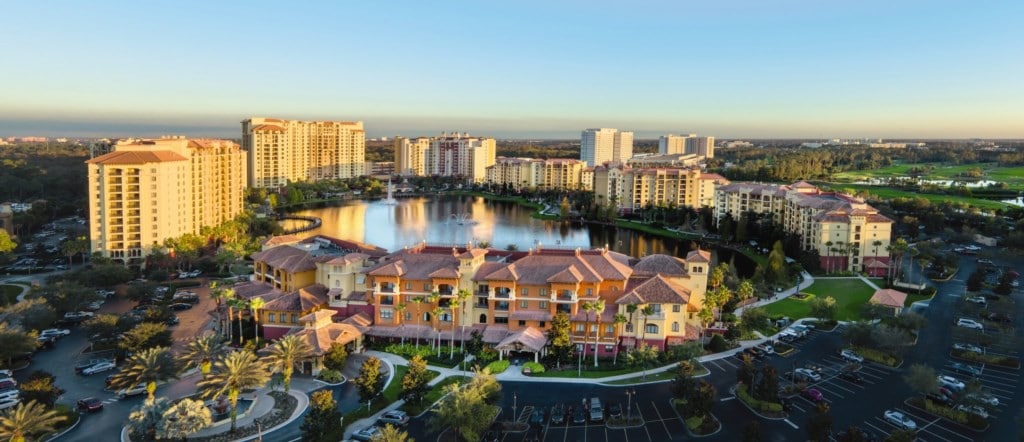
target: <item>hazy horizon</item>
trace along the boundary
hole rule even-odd
[[[758,1],[617,3],[569,1],[565,2],[345,4],[311,2],[300,8],[259,1],[239,5],[215,2],[135,3],[20,2],[6,6],[5,70],[0,71],[0,136],[153,136],[173,134],[238,138],[241,120],[255,115],[297,119],[364,121],[368,137],[432,135],[451,130],[499,138],[573,139],[586,127],[611,127],[635,132],[640,139],[682,131],[721,138],[929,138],[1024,138],[1024,84],[1018,77],[1023,67],[1024,32],[1016,21],[1024,14],[1023,2],[872,1],[836,4],[806,0]]]

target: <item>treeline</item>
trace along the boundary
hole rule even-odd
[[[27,203],[39,200],[48,201],[45,206],[37,205],[33,211],[17,214],[15,221],[17,233],[28,232],[47,222],[53,217],[72,215],[88,206],[87,185],[87,169],[83,162],[88,159],[88,147],[67,143],[46,142],[48,143],[20,143],[12,145],[0,146],[0,202],[23,202]]]

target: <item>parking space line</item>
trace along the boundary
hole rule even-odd
[[[710,361],[706,361],[705,363],[714,367],[715,369],[722,370],[724,371],[725,369],[720,366],[715,360],[708,360]]]
[[[717,360],[720,362],[728,366],[733,369],[737,368],[739,366],[735,364],[734,364],[726,359],[725,358]]]
[[[658,417],[659,421],[662,425],[665,430],[667,435],[671,436],[671,432],[670,431],[665,423],[665,418],[661,415],[656,403],[653,401],[651,401],[652,407],[653,407],[655,412]]]
[[[788,419],[784,419],[783,421],[788,424],[793,428],[795,429],[799,429],[799,427]]]
[[[865,421],[864,424],[872,428],[877,431],[881,432],[884,436],[884,437],[888,437],[890,435],[890,431],[880,428],[877,426],[868,421]],[[880,420],[886,424],[889,425],[892,425],[876,416],[873,418],[876,419]]]
[[[828,383],[830,387],[839,389],[851,394],[855,394],[859,391],[854,390],[844,387],[841,379],[835,378],[830,378],[823,381],[823,383]]]

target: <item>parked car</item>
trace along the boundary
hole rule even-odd
[[[565,422],[565,405],[562,403],[558,403],[551,408],[550,418],[551,424],[561,424]]]
[[[40,336],[35,339],[39,348],[48,349],[54,347],[57,339],[55,336],[49,335],[51,336]]]
[[[4,410],[16,406],[20,403],[20,398],[17,396],[7,398],[0,398],[0,410]]]
[[[987,305],[987,301],[984,297],[980,296],[972,296],[974,297],[969,297],[965,298],[966,302],[974,304],[983,306]]]
[[[620,403],[615,403],[610,406],[608,410],[608,414],[610,418],[622,418],[622,407]]]
[[[573,419],[572,419],[574,424],[581,424],[585,423],[587,419],[586,417],[586,413],[583,407],[579,406],[574,408],[572,413]]]
[[[380,433],[380,429],[378,427],[371,425],[360,430],[356,432],[352,435],[352,439],[359,441],[367,442],[371,440],[374,436]]]
[[[863,378],[858,374],[854,372],[844,371],[839,374],[840,378],[850,382],[859,384],[863,382]]]
[[[840,356],[845,360],[850,362],[863,363],[864,359],[861,355],[849,349],[844,349],[840,351]]]
[[[147,394],[146,385],[145,383],[141,383],[134,386],[117,391],[118,398],[124,398],[132,396],[136,396],[144,394]]]
[[[539,407],[534,409],[529,419],[529,424],[537,426],[543,426],[545,419],[545,413],[543,408]]]
[[[90,375],[103,372],[114,369],[116,366],[113,362],[109,361],[103,361],[82,370],[81,373],[83,375]]]
[[[807,399],[813,402],[821,402],[825,400],[824,396],[819,390],[811,388],[801,390],[801,395]]]
[[[109,362],[108,360],[102,359],[92,359],[80,362],[74,366],[75,374],[81,374],[83,370],[84,370],[102,362]]]
[[[40,332],[40,336],[50,336],[61,337],[70,335],[70,330],[66,329],[47,329]]]
[[[938,383],[943,386],[951,389],[955,391],[962,391],[965,387],[965,383],[956,378],[951,376],[942,375],[938,375],[937,378]]]
[[[1004,313],[990,312],[984,312],[980,315],[985,319],[995,322],[1005,323],[1009,323],[1013,322],[1012,317]]]
[[[959,373],[964,373],[969,374],[976,377],[982,375],[982,369],[978,367],[971,365],[963,363],[957,362],[953,362],[951,366],[953,370]]]
[[[967,351],[976,353],[983,354],[984,350],[980,347],[976,345],[964,343],[954,343],[953,348],[957,350]]]
[[[761,344],[757,346],[757,348],[763,351],[767,354],[770,355],[775,353],[774,348],[773,346],[766,342]]]
[[[994,396],[987,394],[971,394],[966,396],[968,399],[980,402],[990,406],[994,407],[999,405],[999,399]]]
[[[976,415],[982,418],[986,419],[989,417],[989,413],[982,407],[974,405],[968,405],[960,404],[955,407],[955,410],[960,411],[967,413]]]
[[[79,411],[84,412],[96,412],[102,410],[104,406],[103,402],[96,398],[92,397],[82,399],[78,400],[76,404]]]
[[[604,411],[600,399],[596,397],[593,397],[590,399],[589,414],[590,421],[595,422],[601,422],[604,418]]]
[[[820,381],[823,377],[813,370],[805,368],[799,368],[793,371],[795,372],[794,377],[798,375],[816,382]]]
[[[752,347],[745,350],[752,355],[755,359],[761,359],[765,358],[768,354],[768,352],[758,347]]]
[[[926,395],[926,399],[930,400],[933,402],[946,406],[950,406],[954,403],[953,398],[944,394],[940,393],[930,393]]]
[[[984,330],[984,326],[980,323],[976,321],[969,319],[963,318],[959,318],[956,325],[960,327],[979,330]]]
[[[384,413],[379,420],[394,426],[402,426],[407,425],[410,419],[409,415],[405,412],[400,410],[395,410]]]
[[[886,410],[883,414],[885,420],[900,428],[913,431],[917,430],[916,422],[905,415],[901,412],[893,410]]]
[[[169,305],[169,308],[174,311],[180,311],[192,309],[193,305],[189,303],[175,303]]]

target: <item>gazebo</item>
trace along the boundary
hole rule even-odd
[[[906,301],[907,295],[906,293],[891,289],[878,289],[872,296],[869,301],[870,303],[892,308],[893,310],[893,316],[899,315],[904,307]]]
[[[503,359],[504,355],[513,351],[529,351],[534,353],[534,362],[539,362],[539,357],[546,353],[545,348],[547,343],[547,339],[544,333],[536,328],[530,326],[512,333],[506,337],[494,347],[499,353],[499,359]]]

